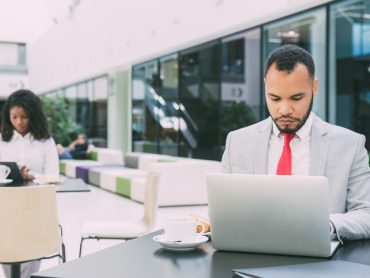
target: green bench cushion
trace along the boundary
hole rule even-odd
[[[130,198],[131,196],[131,179],[127,178],[119,177],[117,177],[116,182],[116,192],[121,195]]]
[[[65,175],[66,165],[65,161],[60,161],[60,173],[64,175]]]

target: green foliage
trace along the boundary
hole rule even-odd
[[[56,143],[61,144],[65,146],[67,145],[77,138],[78,134],[84,133],[83,127],[72,120],[68,107],[66,100],[62,97],[58,95],[53,95],[51,96],[45,96],[41,97],[41,99],[48,122],[49,128]]]
[[[234,130],[251,125],[257,122],[257,120],[250,106],[248,106],[245,102],[242,101],[238,102],[224,102],[223,104],[221,116],[221,134],[222,142],[225,142],[227,134],[231,131]]]
[[[238,102],[234,101],[222,102],[222,107],[217,100],[208,99],[203,105],[202,110],[202,120],[199,124],[200,127],[197,140],[200,147],[210,147],[219,144],[218,142],[224,143],[227,135],[230,131],[251,125],[257,122],[257,120],[253,112],[252,108],[242,101]]]

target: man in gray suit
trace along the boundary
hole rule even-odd
[[[265,69],[265,95],[270,117],[256,124],[230,132],[226,140],[226,147],[222,160],[222,167],[224,172],[232,173],[306,175],[326,176],[329,182],[330,202],[330,226],[332,231],[336,231],[338,239],[343,240],[370,238],[370,176],[369,159],[365,146],[365,137],[347,129],[324,122],[311,111],[314,97],[318,94],[318,80],[314,78],[315,70],[314,63],[310,54],[302,48],[291,45],[286,45],[273,51],[268,57]]]

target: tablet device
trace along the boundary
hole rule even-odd
[[[11,171],[8,177],[6,178],[14,180],[10,183],[6,185],[8,186],[19,186],[23,185],[24,181],[25,181],[23,176],[16,162],[8,162],[0,161],[0,165],[4,165],[9,167]]]

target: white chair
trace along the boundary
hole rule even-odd
[[[81,257],[83,241],[86,239],[94,239],[98,240],[103,239],[117,239],[126,240],[133,239],[153,229],[156,223],[156,217],[158,205],[158,188],[159,174],[151,172],[152,173],[148,173],[145,190],[144,209],[144,213],[143,218],[137,221],[133,222],[104,221],[90,221],[83,224],[80,246],[79,255]]]
[[[0,187],[0,221],[1,225],[0,232],[0,263],[11,265],[11,277],[20,277],[20,264],[26,262],[59,256],[65,263],[65,250],[61,236],[61,232],[58,226],[56,199],[56,192],[54,186],[27,186],[23,187]]]

